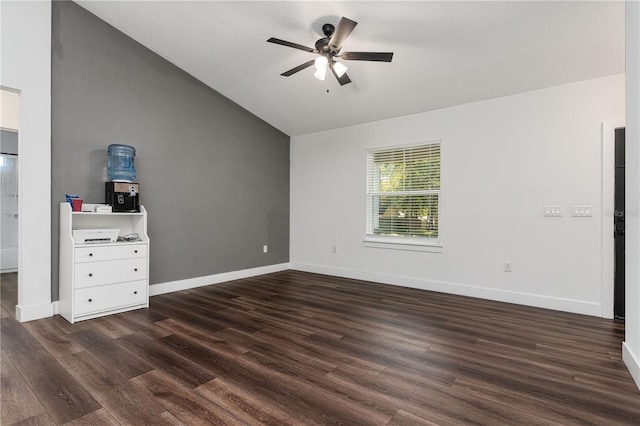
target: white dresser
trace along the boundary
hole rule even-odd
[[[149,293],[148,287],[149,241],[147,234],[147,212],[141,205],[139,213],[106,213],[72,212],[69,203],[60,203],[59,297],[59,313],[71,323],[130,310],[148,307]],[[120,229],[119,236],[137,235],[141,241],[82,244],[74,241],[73,232],[77,229]]]

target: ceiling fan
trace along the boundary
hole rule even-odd
[[[283,76],[288,77],[314,64],[316,68],[315,77],[320,80],[325,80],[328,67],[342,86],[352,81],[346,73],[347,67],[335,59],[369,61],[388,62],[392,61],[393,53],[369,52],[340,52],[344,42],[358,23],[342,16],[336,29],[333,24],[325,23],[322,28],[325,37],[316,41],[315,48],[309,47],[275,38],[270,38],[266,41],[273,43],[302,50],[320,55],[318,57],[293,68],[281,74]]]

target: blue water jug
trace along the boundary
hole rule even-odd
[[[107,167],[108,177],[113,181],[132,182],[136,176],[136,172],[134,166],[134,159],[136,152],[135,148],[131,146],[119,144],[110,144],[108,147],[108,156]]]

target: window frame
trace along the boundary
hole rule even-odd
[[[442,206],[442,176],[443,142],[442,138],[424,141],[367,148],[365,152],[365,236],[363,241],[364,247],[398,250],[429,252],[439,253],[443,251],[442,236],[442,222],[441,218]],[[369,185],[369,157],[374,153],[384,151],[407,149],[421,146],[438,144],[440,148],[440,185],[438,190],[424,190],[401,192],[395,192],[389,193],[377,191],[371,191]],[[379,194],[401,195],[421,195],[438,194],[438,237],[436,238],[409,236],[402,236],[374,235],[372,230],[373,226],[372,203],[371,198]]]

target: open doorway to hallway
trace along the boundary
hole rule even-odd
[[[19,92],[2,88],[0,92],[0,274],[2,297],[2,316],[9,315],[15,316],[15,310],[18,300],[18,223],[19,219],[18,212],[19,194],[18,171],[18,147],[20,115],[20,97]]]
[[[614,190],[614,280],[614,317],[618,319],[624,319],[625,315],[625,128],[615,128],[615,167]]]

